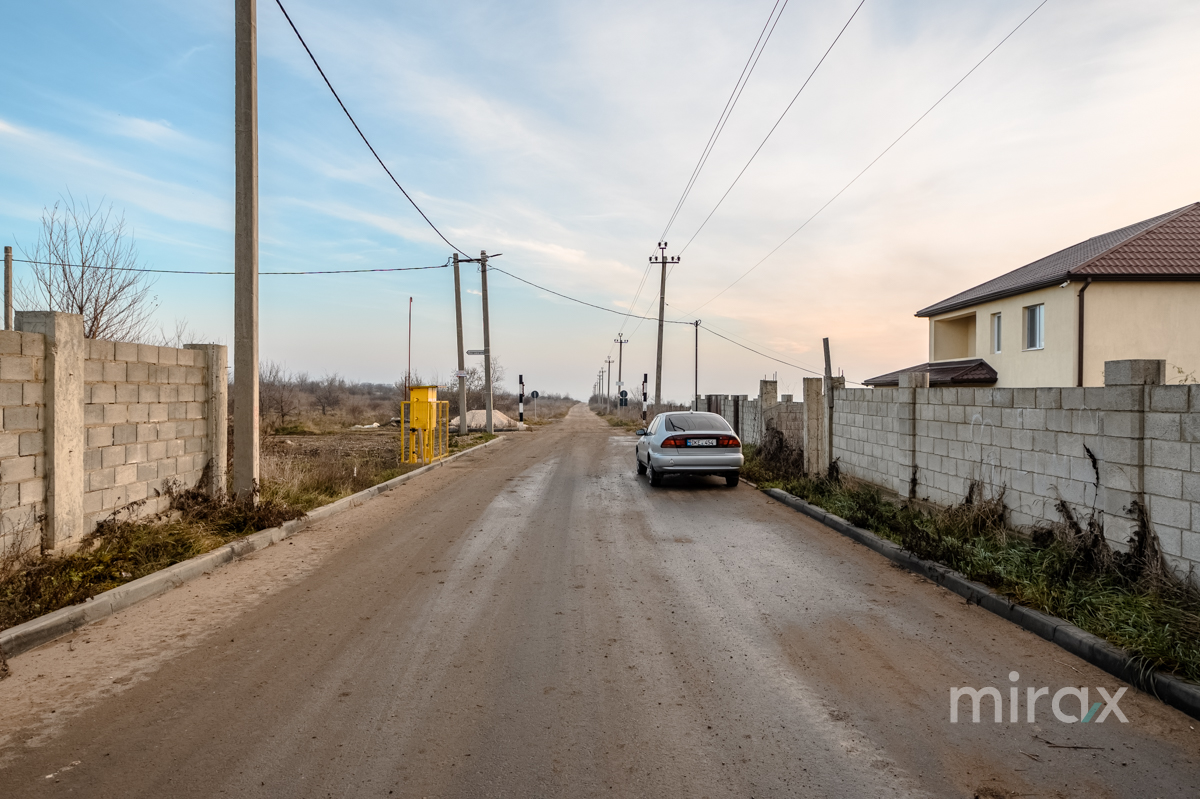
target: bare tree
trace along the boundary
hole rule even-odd
[[[337,408],[341,403],[344,397],[346,388],[345,380],[335,373],[324,377],[315,383],[312,393],[313,398],[323,415],[327,415],[328,411]]]
[[[144,340],[150,332],[151,318],[158,305],[158,299],[149,293],[154,283],[141,269],[133,232],[128,228],[123,214],[116,215],[111,204],[93,209],[85,198],[81,205],[69,194],[42,212],[42,227],[37,243],[31,251],[20,248],[26,259],[32,262],[28,281],[22,280],[17,286],[18,304],[25,310],[50,310],[83,315],[85,337],[126,341]]]
[[[295,378],[287,372],[282,364],[270,360],[260,362],[260,414],[264,419],[276,418],[278,426],[286,425],[288,418],[299,415],[300,403]]]

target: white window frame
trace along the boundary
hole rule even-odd
[[[991,330],[992,346],[991,350],[993,354],[1000,354],[1002,351],[1002,314],[999,312],[991,314]]]
[[[1044,349],[1045,308],[1043,303],[1024,307],[1024,327],[1023,334],[1025,351],[1035,351]],[[1035,338],[1031,341],[1031,332]]]

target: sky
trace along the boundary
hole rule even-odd
[[[285,0],[288,11],[350,110],[394,174],[449,239],[467,253],[503,253],[492,265],[532,282],[616,313],[577,304],[489,271],[492,351],[507,371],[506,386],[586,396],[621,336],[627,389],[654,372],[657,324],[617,314],[657,316],[657,269],[636,293],[668,220],[770,14],[783,7],[766,47],[666,240],[681,261],[668,275],[666,319],[701,323],[788,366],[699,330],[699,393],[756,395],[760,378],[778,375],[781,393],[801,394],[801,378],[823,368],[821,338],[830,337],[834,369],[854,381],[927,360],[927,321],[913,317],[917,309],[1094,235],[1200,200],[1200,164],[1193,144],[1200,119],[1200,5],[1192,0],[1051,0],[846,191],[825,205],[1036,8],[1041,0],[867,0],[720,207],[703,223],[840,31],[859,1],[693,0],[578,2],[414,2]],[[31,248],[44,210],[67,194],[124,213],[146,268],[226,272],[233,260],[233,2],[57,1],[4,4],[5,66],[0,72],[0,243]],[[443,265],[451,252],[394,187],[347,121],[273,1],[258,4],[261,271]],[[412,297],[412,368],[444,381],[456,367],[453,284],[449,268],[417,272],[260,278],[260,351],[291,370],[375,382],[402,380],[408,357],[408,304]],[[232,276],[159,275],[153,290],[164,330],[185,321],[197,340],[232,344]],[[663,395],[686,402],[695,378],[695,328],[668,323],[664,342]],[[482,347],[479,273],[463,267],[467,348]]]

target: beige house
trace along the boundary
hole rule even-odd
[[[931,385],[1018,387],[1102,386],[1105,360],[1166,359],[1168,382],[1200,379],[1200,203],[1196,203],[1084,241],[917,311],[917,317],[929,318],[929,362],[868,380],[867,385],[897,385],[902,372],[929,371]]]

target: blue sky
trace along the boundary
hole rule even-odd
[[[925,360],[926,328],[914,310],[1076,241],[1200,199],[1200,165],[1194,155],[1200,58],[1200,4],[1182,1],[1052,0],[912,133],[800,234],[719,299],[690,314],[766,254],[872,159],[1037,5],[1036,0],[868,2],[722,208],[688,247],[668,286],[668,318],[694,318],[795,363],[819,367],[821,336],[832,338],[835,365],[855,380]],[[289,11],[357,119],[400,180],[447,235],[467,251],[504,252],[495,265],[552,288],[619,311],[630,306],[645,264],[774,1],[745,2],[463,3],[290,2]],[[223,271],[232,265],[233,131],[232,0],[217,2],[58,2],[5,4],[6,61],[0,83],[0,240],[31,246],[42,209],[64,193],[113,203],[133,226],[147,267]],[[274,4],[258,4],[262,271],[433,265],[449,255],[358,141]],[[261,351],[297,370],[389,382],[404,373],[407,297],[414,297],[414,368],[444,376],[454,368],[454,320],[449,270],[388,275],[261,278]],[[655,328],[569,303],[496,274],[491,278],[493,347],[511,374],[525,373],[528,387],[585,395],[623,326],[627,377],[653,371]],[[669,238],[676,252],[693,234],[857,4],[792,1]],[[165,327],[183,318],[207,340],[232,341],[232,278],[163,275],[155,286]],[[803,372],[768,361],[701,332],[701,393],[756,393],[757,379],[778,370],[783,390],[798,393]],[[692,329],[667,328],[665,394],[686,398],[692,383]],[[478,295],[467,295],[468,346],[480,346]],[[652,306],[653,285],[636,302],[639,314]],[[468,269],[466,287],[478,291],[478,276]]]

